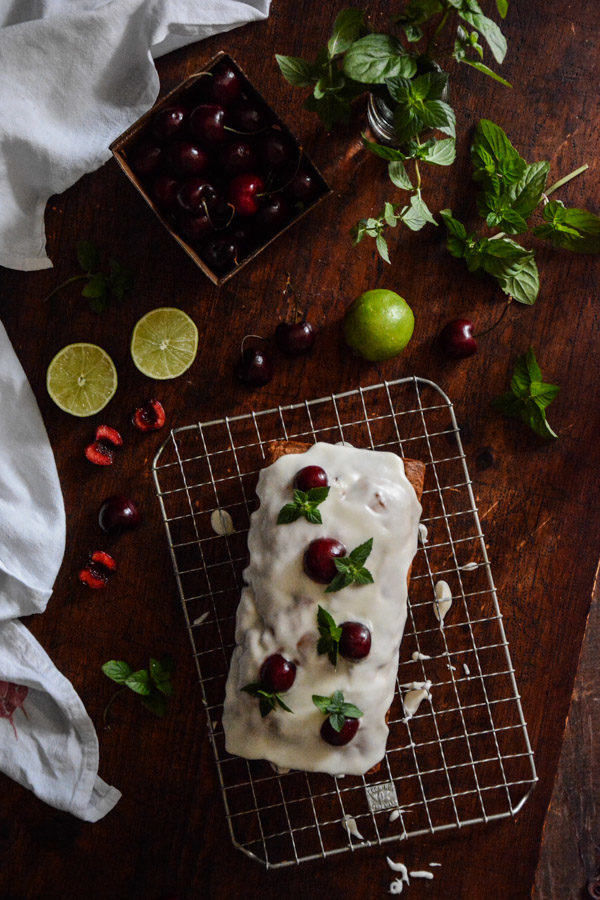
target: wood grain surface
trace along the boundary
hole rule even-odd
[[[302,107],[303,94],[280,79],[272,54],[311,55],[325,42],[338,9],[306,0],[274,0],[269,20],[173,53],[157,63],[164,94],[221,48],[231,53],[295,132],[335,191],[325,203],[219,290],[212,286],[161,227],[112,161],[49,202],[46,216],[48,247],[55,269],[30,274],[1,270],[0,315],[32,384],[55,452],[67,513],[67,550],[48,611],[26,623],[82,697],[100,735],[100,776],[124,792],[120,803],[104,820],[91,826],[51,809],[2,776],[0,897],[12,900],[35,898],[302,898],[313,896],[368,898],[386,895],[391,879],[385,854],[420,869],[433,859],[443,863],[432,882],[414,881],[406,892],[410,898],[524,898],[530,895],[598,559],[600,508],[598,504],[598,264],[595,259],[539,247],[541,292],[534,308],[511,307],[497,330],[481,341],[477,357],[449,364],[436,351],[434,341],[444,323],[460,314],[471,318],[482,331],[498,316],[504,298],[491,282],[475,278],[445,252],[443,226],[416,234],[397,230],[391,242],[392,265],[385,265],[366,242],[353,250],[347,232],[359,216],[378,211],[391,193],[383,165],[360,147],[365,109],[360,100],[351,123],[330,136]],[[195,671],[152,481],[151,461],[166,434],[140,435],[129,425],[133,408],[152,394],[162,399],[170,427],[256,410],[413,374],[434,379],[454,400],[541,781],[517,817],[269,872],[234,849],[230,842]],[[432,210],[449,207],[475,225],[468,148],[473,126],[484,115],[502,125],[527,160],[549,159],[553,181],[586,161],[591,169],[559,194],[568,204],[600,210],[598,154],[600,13],[596,0],[513,1],[504,28],[510,48],[502,72],[515,85],[510,91],[466,69],[453,70],[451,88],[459,135],[455,167],[427,172],[427,196]],[[358,361],[345,350],[339,328],[344,309],[360,291],[389,286],[407,298],[416,315],[415,336],[403,355],[378,366]],[[119,390],[105,411],[91,420],[76,420],[57,410],[45,391],[46,366],[59,348],[72,341],[96,341],[112,355],[119,373]],[[195,319],[201,336],[198,358],[187,373],[175,382],[151,383],[134,368],[128,349],[131,330],[141,314],[160,305],[178,305]],[[289,311],[281,292],[287,271],[302,293],[303,307],[320,332],[313,355],[293,362],[278,356],[274,380],[260,391],[248,391],[234,381],[233,368],[243,336],[249,333],[269,336]],[[177,660],[177,689],[168,717],[160,722],[127,697],[115,702],[112,729],[104,731],[101,713],[113,690],[99,667],[108,658],[125,658],[137,666],[168,650]],[[548,416],[561,438],[545,445],[519,424],[497,417],[489,399],[506,389],[515,358],[533,344],[546,380],[562,386]],[[135,289],[125,304],[99,316],[89,310],[76,285],[43,304],[43,298],[61,281],[76,272],[75,246],[85,238],[136,272]],[[102,499],[116,492],[130,494],[144,510],[144,528],[106,544],[95,518]],[[100,420],[121,430],[128,444],[112,468],[91,467],[82,454]],[[90,549],[114,550],[120,569],[106,591],[93,593],[79,584],[76,574]],[[381,0],[364,5],[376,29],[384,31],[395,8]]]

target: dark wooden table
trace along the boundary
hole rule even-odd
[[[37,396],[55,454],[67,509],[67,551],[47,613],[26,623],[80,694],[99,732],[101,777],[123,790],[121,802],[103,821],[90,826],[51,809],[7,779],[2,779],[0,895],[5,898],[102,897],[234,897],[383,896],[391,881],[386,852],[415,868],[435,859],[443,863],[434,881],[412,883],[408,896],[525,898],[531,891],[598,560],[598,304],[598,261],[541,248],[536,252],[543,286],[534,308],[512,308],[472,360],[453,364],[439,357],[433,341],[446,320],[465,314],[482,330],[498,316],[503,299],[492,283],[475,279],[445,252],[443,227],[393,236],[391,267],[379,260],[372,246],[351,247],[347,231],[360,216],[378,211],[391,192],[382,165],[359,146],[365,107],[358,103],[353,123],[330,136],[302,107],[303,94],[281,80],[272,53],[311,55],[324,43],[336,12],[326,4],[275,0],[269,20],[176,52],[157,62],[164,94],[219,49],[229,50],[295,131],[334,189],[332,198],[218,291],[209,283],[160,226],[112,161],[48,203],[48,246],[56,269],[37,273],[1,272],[0,314]],[[413,374],[433,379],[452,397],[461,427],[540,780],[528,803],[517,817],[269,872],[234,849],[230,842],[195,671],[152,481],[151,461],[166,434],[139,436],[129,424],[132,408],[154,393],[166,407],[170,427],[256,410]],[[527,160],[549,159],[553,181],[586,161],[591,168],[560,195],[570,204],[600,210],[597,125],[600,17],[595,0],[534,2],[512,4],[504,28],[510,46],[503,73],[514,85],[511,91],[461,68],[452,74],[452,99],[458,115],[458,154],[453,169],[427,172],[429,205],[469,217],[474,207],[469,172],[469,139],[473,125],[482,115],[501,123]],[[358,361],[345,351],[338,327],[347,304],[363,290],[380,285],[396,289],[411,302],[418,324],[406,353],[379,366]],[[119,371],[119,390],[108,408],[92,420],[77,420],[57,410],[45,391],[45,369],[57,349],[73,341],[96,341],[112,355]],[[287,271],[302,291],[304,309],[321,331],[313,356],[290,363],[280,358],[273,381],[260,391],[246,391],[231,375],[242,338],[248,333],[270,335],[289,309],[280,291]],[[142,314],[159,305],[178,305],[195,319],[202,338],[193,367],[178,381],[152,384],[134,368],[128,350],[131,328]],[[161,722],[129,700],[115,703],[112,730],[103,730],[102,711],[113,689],[99,668],[111,656],[143,665],[148,656],[169,651],[177,660],[177,690],[168,717]],[[516,355],[534,345],[546,379],[562,388],[548,415],[561,438],[544,445],[518,424],[497,417],[489,400],[506,388]],[[87,238],[136,272],[135,288],[129,300],[101,316],[89,311],[76,285],[44,304],[42,300],[57,283],[75,272],[75,245]],[[88,551],[104,542],[95,521],[100,501],[114,492],[132,494],[144,511],[145,525],[113,545],[120,571],[105,592],[92,593],[78,583],[77,572]],[[128,445],[112,469],[94,469],[82,454],[100,420],[121,429]],[[593,842],[587,842],[584,871],[569,885],[568,897],[578,897],[595,868]],[[383,30],[392,11],[384,1],[365,4],[376,28]],[[574,812],[574,831],[564,823],[557,840],[574,847],[582,816]],[[541,897],[566,897],[547,888]]]

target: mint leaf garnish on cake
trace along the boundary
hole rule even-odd
[[[317,646],[317,654],[322,655],[327,654],[333,666],[337,666],[337,662],[339,650],[339,644],[342,634],[342,628],[336,624],[331,614],[319,605],[318,607],[317,622],[320,637]]]
[[[277,524],[288,524],[302,517],[312,524],[322,524],[321,512],[317,507],[324,502],[329,493],[329,487],[317,487],[304,491],[295,489],[293,495],[293,501],[284,505],[280,511],[277,520]]]
[[[335,558],[334,562],[337,573],[327,587],[326,592],[336,592],[353,583],[360,585],[368,584],[374,582],[373,576],[364,565],[371,552],[373,544],[373,537],[357,547],[346,557]]]

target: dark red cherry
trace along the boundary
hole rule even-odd
[[[276,693],[281,693],[290,689],[294,682],[296,675],[296,665],[292,662],[284,657],[280,654],[273,654],[264,661],[260,669],[259,679],[269,691]]]
[[[277,326],[275,332],[275,336],[277,345],[282,352],[291,356],[297,356],[306,353],[311,350],[315,342],[316,334],[314,327],[304,319],[299,322],[293,323],[280,322]]]
[[[299,151],[294,145],[291,140],[278,130],[273,129],[264,134],[260,140],[259,150],[262,162],[267,169],[276,170],[280,169],[297,161]]]
[[[291,212],[288,202],[279,194],[273,194],[262,199],[256,216],[256,223],[259,228],[268,235],[281,230],[287,224],[291,217]]]
[[[315,176],[305,169],[300,169],[295,175],[287,187],[286,192],[293,201],[307,203],[316,197],[318,190],[318,186]]]
[[[325,719],[321,727],[320,733],[323,740],[333,746],[343,746],[349,743],[353,739],[357,732],[359,725],[359,718],[347,717],[342,728],[338,733],[332,726],[329,718]]]
[[[187,178],[181,185],[177,194],[177,201],[182,208],[196,216],[203,214],[212,207],[219,197],[217,189],[212,182],[203,177]]]
[[[225,128],[226,122],[226,112],[224,108],[217,104],[200,104],[191,113],[189,122],[190,130],[194,136],[207,144],[219,144],[226,140],[228,136],[227,132]]]
[[[230,64],[224,61],[216,66],[212,71],[212,77],[210,83],[211,95],[215,103],[226,105],[239,99],[242,95],[243,83],[239,74],[232,68]]]
[[[328,476],[324,469],[319,466],[311,465],[303,468],[297,472],[294,481],[294,487],[299,490],[306,492],[314,488],[328,487],[329,483]]]
[[[264,191],[265,185],[263,179],[258,175],[250,173],[245,173],[237,176],[231,181],[229,195],[229,199],[234,206],[237,213],[242,216],[249,216],[253,215],[258,211],[260,204],[260,199],[259,194]]]
[[[133,151],[131,157],[131,166],[136,173],[142,176],[148,176],[158,173],[164,161],[164,155],[161,147],[157,143],[146,140],[140,143]]]
[[[202,248],[201,255],[208,267],[217,274],[220,274],[230,270],[236,266],[240,253],[238,245],[233,237],[228,236],[226,237],[216,238],[208,243]]]
[[[171,138],[183,132],[187,120],[188,112],[186,108],[179,104],[176,104],[159,109],[153,116],[151,128],[153,134],[158,140],[163,141]]]
[[[352,661],[358,661],[363,659],[369,654],[371,647],[371,633],[367,626],[359,622],[344,622],[341,626],[342,632],[339,644],[339,651],[341,656]]]
[[[255,169],[257,161],[256,153],[253,147],[247,140],[239,139],[226,144],[219,153],[219,164],[224,172],[232,176]]]
[[[209,157],[205,150],[196,144],[186,140],[175,140],[166,149],[166,154],[168,162],[176,174],[183,177],[188,176],[197,176],[202,174],[206,170],[209,165]]]
[[[111,536],[117,536],[126,530],[132,529],[138,526],[142,520],[138,509],[135,503],[128,497],[121,495],[117,495],[111,497],[104,501],[100,508],[98,519],[100,527],[103,531]]]
[[[158,175],[153,182],[150,191],[151,195],[158,206],[164,209],[171,209],[175,207],[177,203],[177,193],[180,183],[170,175]]]
[[[247,100],[241,100],[231,106],[231,120],[234,127],[245,133],[254,133],[266,127],[267,123],[266,113],[252,102]]]
[[[268,383],[272,378],[274,369],[270,356],[266,350],[248,347],[244,350],[236,367],[236,375],[238,379],[248,387],[261,387]]]
[[[473,323],[466,319],[455,319],[446,324],[439,336],[440,347],[445,354],[454,359],[460,359],[467,358],[473,355],[477,352],[477,343],[473,333]]]
[[[183,212],[178,212],[176,219],[176,225],[177,229],[186,240],[193,242],[202,241],[210,235],[214,233],[213,225],[209,217],[204,213],[198,216]]]
[[[317,538],[310,543],[304,554],[303,561],[303,567],[306,574],[318,583],[327,584],[338,574],[334,559],[346,556],[347,552],[346,548],[338,539],[328,538]]]

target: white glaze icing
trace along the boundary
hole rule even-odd
[[[476,570],[479,566],[479,563],[475,562],[476,561],[472,561],[467,563],[460,567],[462,571],[472,571]]]
[[[386,857],[387,864],[391,870],[400,874],[400,879],[404,882],[409,883],[408,878],[408,870],[405,864],[400,862],[396,863],[390,857]]]
[[[221,536],[233,534],[235,530],[231,516],[227,510],[216,508],[211,514],[211,526],[215,532],[217,534]]]
[[[413,661],[422,661],[427,660],[432,658],[429,655],[422,653],[418,651],[414,651],[411,657]]]
[[[360,840],[364,840],[364,839],[358,828],[356,821],[353,817],[349,815],[345,815],[341,821],[342,825],[349,835],[353,836]]]
[[[395,895],[401,894],[403,890],[403,884],[402,880],[398,879],[394,879],[390,884],[389,889],[389,893]]]
[[[246,583],[237,612],[236,642],[227,682],[223,719],[227,751],[249,758],[264,758],[280,766],[332,774],[363,774],[383,758],[388,732],[385,716],[393,700],[399,648],[406,619],[407,573],[415,553],[421,508],[399,457],[391,453],[318,443],[300,456],[288,453],[261,472],[257,488],[260,507],[252,514],[248,542],[251,562],[243,574]],[[304,573],[302,566],[303,553],[311,540],[323,536],[337,537],[349,551],[373,537],[373,549],[365,565],[374,576],[374,584],[352,585],[331,595]],[[369,656],[358,664],[340,658],[336,670],[325,655],[317,655],[317,609],[319,604],[328,610],[337,622],[362,621],[371,630],[372,644]],[[306,465],[319,465],[329,474],[330,494],[320,508],[324,525],[312,525],[302,518],[289,525],[275,525],[280,508],[291,499],[295,474]],[[297,664],[296,680],[284,697],[293,714],[278,709],[261,719],[257,700],[240,690],[246,684],[257,681],[262,662],[272,653],[280,653]],[[345,700],[358,706],[364,713],[355,739],[341,748],[330,747],[319,735],[324,716],[312,703],[312,694],[329,696],[336,690],[343,691]]]
[[[390,812],[389,818],[389,822],[393,822],[395,821],[400,817],[401,813],[400,809],[395,809]]]
[[[470,676],[470,670],[469,666],[465,663],[463,663],[463,666],[464,672],[466,676]]]
[[[426,524],[420,523],[418,527],[418,535],[420,543],[424,546],[428,541],[428,530]]]
[[[435,596],[433,603],[434,614],[437,620],[442,624],[446,615],[452,604],[452,594],[449,586],[446,581],[441,580],[436,583],[434,588]]]
[[[196,618],[192,623],[193,626],[198,626],[200,625],[209,617],[210,613],[209,611],[206,611]]]
[[[431,681],[428,680],[424,682],[414,682],[408,685],[409,689],[403,697],[403,706],[405,714],[404,722],[406,722],[414,716],[418,709],[421,703],[425,699],[431,699]]]
[[[432,880],[434,877],[433,873],[423,870],[416,870],[409,873],[411,878],[418,878],[423,879]]]

